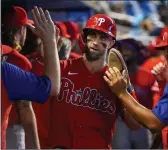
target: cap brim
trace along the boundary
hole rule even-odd
[[[29,19],[28,19],[26,23],[33,25],[34,23],[34,21]]]
[[[116,39],[116,37],[110,32],[108,32],[103,29],[99,29],[95,27],[96,28],[92,27],[94,28],[84,28],[83,31],[84,32],[88,30],[95,30],[108,34],[110,36],[111,36]]]
[[[71,36],[68,34],[65,35],[66,38],[70,38]]]
[[[155,49],[160,50],[165,48],[168,47],[168,44],[166,43],[161,43],[159,44],[154,46]]]

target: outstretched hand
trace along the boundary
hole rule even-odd
[[[120,71],[115,67],[111,68],[109,68],[109,70],[105,72],[104,80],[105,80],[113,92],[117,94],[115,95],[119,95],[118,96],[124,92],[126,92],[127,88],[127,76],[125,70],[124,70],[121,75]]]
[[[30,25],[32,24],[27,24],[28,27],[32,32],[43,40],[43,42],[46,42],[55,40],[57,43],[59,36],[59,29],[56,27],[55,26],[48,11],[48,10],[43,11],[43,9],[41,8],[39,8],[35,6],[33,10],[32,8],[32,17],[33,15],[34,25],[36,26]]]
[[[168,64],[164,64],[161,62],[159,63],[156,65],[155,65],[151,71],[151,72],[155,77],[158,82],[163,82],[168,81]]]

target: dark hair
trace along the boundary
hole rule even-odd
[[[115,48],[119,50],[121,53],[122,51],[122,46],[125,45],[129,46],[129,50],[133,53],[131,53],[132,55],[130,56],[133,56],[129,58],[132,59],[127,61],[133,61],[137,63],[139,65],[141,65],[150,55],[148,50],[147,47],[142,44],[142,42],[129,38],[131,39],[127,39],[119,40],[116,42],[116,46]]]
[[[2,38],[2,44],[7,45],[13,47],[14,41],[14,36],[19,29],[21,29],[21,27],[9,29],[7,27],[5,24],[6,20],[8,19],[9,24],[10,23],[10,19],[9,18],[6,18],[6,14],[11,13],[12,15],[13,10],[11,5],[10,7],[6,7],[2,9],[2,17],[1,15],[2,19],[1,18],[2,22],[1,26]]]
[[[2,43],[5,45],[9,45],[7,46],[13,47],[14,42],[13,44],[14,40],[14,36],[16,33],[20,28],[9,29],[9,30],[4,31],[2,26]]]
[[[33,33],[32,32],[28,27],[27,29],[27,33],[25,43],[23,47],[22,46],[22,51],[20,53],[24,55],[28,55],[32,53],[38,51],[36,50],[40,50],[39,49],[38,37]]]

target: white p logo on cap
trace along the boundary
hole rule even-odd
[[[101,24],[105,22],[105,19],[103,18],[98,18],[98,20],[97,25],[100,26],[101,26]]]

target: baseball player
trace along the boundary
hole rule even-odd
[[[2,73],[1,71],[2,81],[2,116],[1,120],[2,130],[1,129],[2,135],[2,143],[1,148],[5,149],[6,139],[6,128],[8,124],[8,118],[12,105],[13,104],[8,101],[11,100],[14,102],[21,99],[35,101],[40,103],[44,103],[50,94],[51,95],[57,95],[59,92],[59,86],[60,88],[59,80],[60,82],[59,59],[56,44],[59,32],[58,29],[55,29],[54,25],[48,12],[46,10],[45,14],[41,8],[39,10],[36,6],[32,11],[33,16],[35,24],[35,27],[31,25],[27,26],[38,36],[42,39],[44,46],[44,71],[43,76],[38,76],[32,73],[28,72],[26,72],[15,66],[4,61],[1,65]],[[2,48],[2,54],[10,53],[13,49],[6,49]],[[26,103],[25,102],[21,102],[21,106],[25,107]],[[57,32],[57,36],[55,36],[56,34]]]
[[[112,92],[108,85],[103,78],[108,67],[106,63],[106,56],[110,49],[114,46],[116,39],[116,25],[113,19],[103,14],[96,14],[91,17],[88,21],[84,30],[84,40],[86,45],[85,52],[81,58],[67,60],[61,61],[61,89],[59,94],[53,102],[52,129],[52,138],[51,138],[54,148],[74,148],[72,149],[88,148],[92,149],[93,148],[105,149],[110,148],[112,136],[114,130],[115,122],[117,116],[121,115],[129,127],[133,129],[139,129],[139,125],[129,114],[123,107],[118,98],[116,94]]]
[[[26,23],[30,23],[25,10],[22,8],[18,6],[13,6],[6,9],[5,9],[4,13],[2,10],[2,44],[6,44],[12,48],[12,49],[11,53],[5,54],[6,60],[7,62],[12,64],[26,71],[30,71],[32,66],[31,65],[30,61],[25,57],[19,53],[22,49],[23,46],[25,42],[26,33]],[[8,125],[6,138],[7,138],[6,148],[9,149],[13,148],[14,149],[24,149],[25,147],[25,143],[23,131],[23,127],[20,125],[19,116],[17,112],[18,103],[14,103],[10,113]]]
[[[134,99],[126,90],[126,81],[122,75],[120,73],[117,68],[113,68],[112,71],[107,74],[106,81],[114,92],[117,94],[121,101],[135,119],[143,125],[150,129],[153,132],[158,132],[160,131],[168,125],[168,84],[167,83],[166,86],[164,89],[164,93],[160,100],[156,106],[153,110],[148,109],[145,107],[139,104],[138,102],[134,101]],[[152,72],[156,77],[158,81],[162,78],[162,80],[166,81],[166,83],[168,82],[168,71],[167,64],[159,64],[153,68]],[[158,45],[154,46],[165,51],[166,57],[167,59],[168,49],[168,33],[165,33],[163,37],[163,41],[161,41]],[[168,141],[164,139],[164,146],[167,150],[168,142]],[[117,78],[111,78],[115,76]]]
[[[161,98],[161,97],[163,94],[164,88],[167,82],[167,77],[168,73],[167,66],[166,62],[161,62],[159,63],[153,67],[153,70],[151,72],[155,77],[157,81],[156,83],[158,83],[157,87],[155,86],[154,88],[158,89],[158,91],[159,91],[157,96]],[[168,48],[168,30],[165,30],[165,33],[160,34],[163,35],[163,40],[162,42],[157,44],[158,45],[154,45],[154,46],[156,50],[160,50],[158,51],[163,54],[163,55],[168,61],[168,53],[166,49]],[[168,127],[167,127],[163,129],[161,133],[162,133],[162,141],[163,147],[164,149],[168,149]],[[159,135],[158,137],[155,138],[158,139]],[[157,142],[156,140],[155,144]]]

